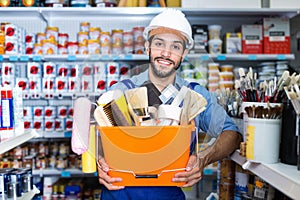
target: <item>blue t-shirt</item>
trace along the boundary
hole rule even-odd
[[[206,99],[207,103],[206,109],[195,118],[195,124],[198,130],[206,133],[213,137],[216,137],[226,130],[230,130],[235,131],[240,133],[239,129],[233,121],[227,114],[225,110],[218,104],[216,96],[205,88],[199,85],[197,85],[192,89],[200,94]],[[164,186],[160,187],[125,187],[124,189],[115,191],[111,191],[103,187],[101,197],[102,200],[165,200],[184,200],[185,196],[183,192],[180,187],[167,187]],[[142,86],[145,82],[149,80],[148,75],[148,70],[130,78],[130,83],[135,85],[133,87],[138,87]],[[179,76],[176,76],[174,85],[179,91],[182,86],[188,86],[190,83]],[[119,89],[123,91],[128,90],[128,88],[123,82],[119,82],[113,85],[111,89]]]

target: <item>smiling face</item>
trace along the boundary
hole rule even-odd
[[[152,37],[145,45],[146,51],[150,58],[151,66],[150,71],[158,78],[166,78],[176,74],[176,70],[180,65],[188,51],[185,47],[185,42],[182,38],[175,34],[171,33],[160,33],[162,34],[157,34]]]

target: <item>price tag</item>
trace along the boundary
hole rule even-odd
[[[3,57],[4,56],[0,55],[0,61],[3,61]]]
[[[71,175],[70,171],[62,171],[61,176],[62,177],[71,177]]]
[[[226,60],[226,55],[218,55],[217,58],[217,60],[223,61]]]
[[[71,138],[72,134],[72,132],[71,131],[67,131],[64,133],[64,137],[67,138]]]
[[[77,57],[76,59],[76,55],[69,55],[67,59],[69,61],[76,61]]]
[[[38,62],[42,60],[41,56],[34,56],[33,55],[32,60]]]
[[[248,60],[257,60],[257,56],[255,55],[249,55],[248,58]]]
[[[29,61],[29,56],[25,55],[21,55],[23,56],[20,56],[20,61],[24,61],[25,62]]]
[[[280,55],[277,55],[277,59],[280,60],[286,60],[286,56],[282,54],[278,54]]]
[[[11,55],[13,56],[9,56],[9,61],[16,62],[14,61],[18,61],[18,56],[17,56]]]

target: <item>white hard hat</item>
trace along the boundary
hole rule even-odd
[[[149,25],[144,29],[144,33],[143,34],[145,39],[147,40],[149,36],[150,31],[152,30],[160,27],[172,29],[176,31],[178,31],[187,39],[187,43],[186,47],[190,49],[193,47],[194,41],[192,37],[192,31],[190,23],[189,23],[184,14],[179,10],[170,8],[165,10],[153,18]]]

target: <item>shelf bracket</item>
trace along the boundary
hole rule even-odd
[[[39,9],[39,13],[40,17],[46,24],[47,27],[48,25],[48,20],[47,20],[42,12],[42,9]]]

